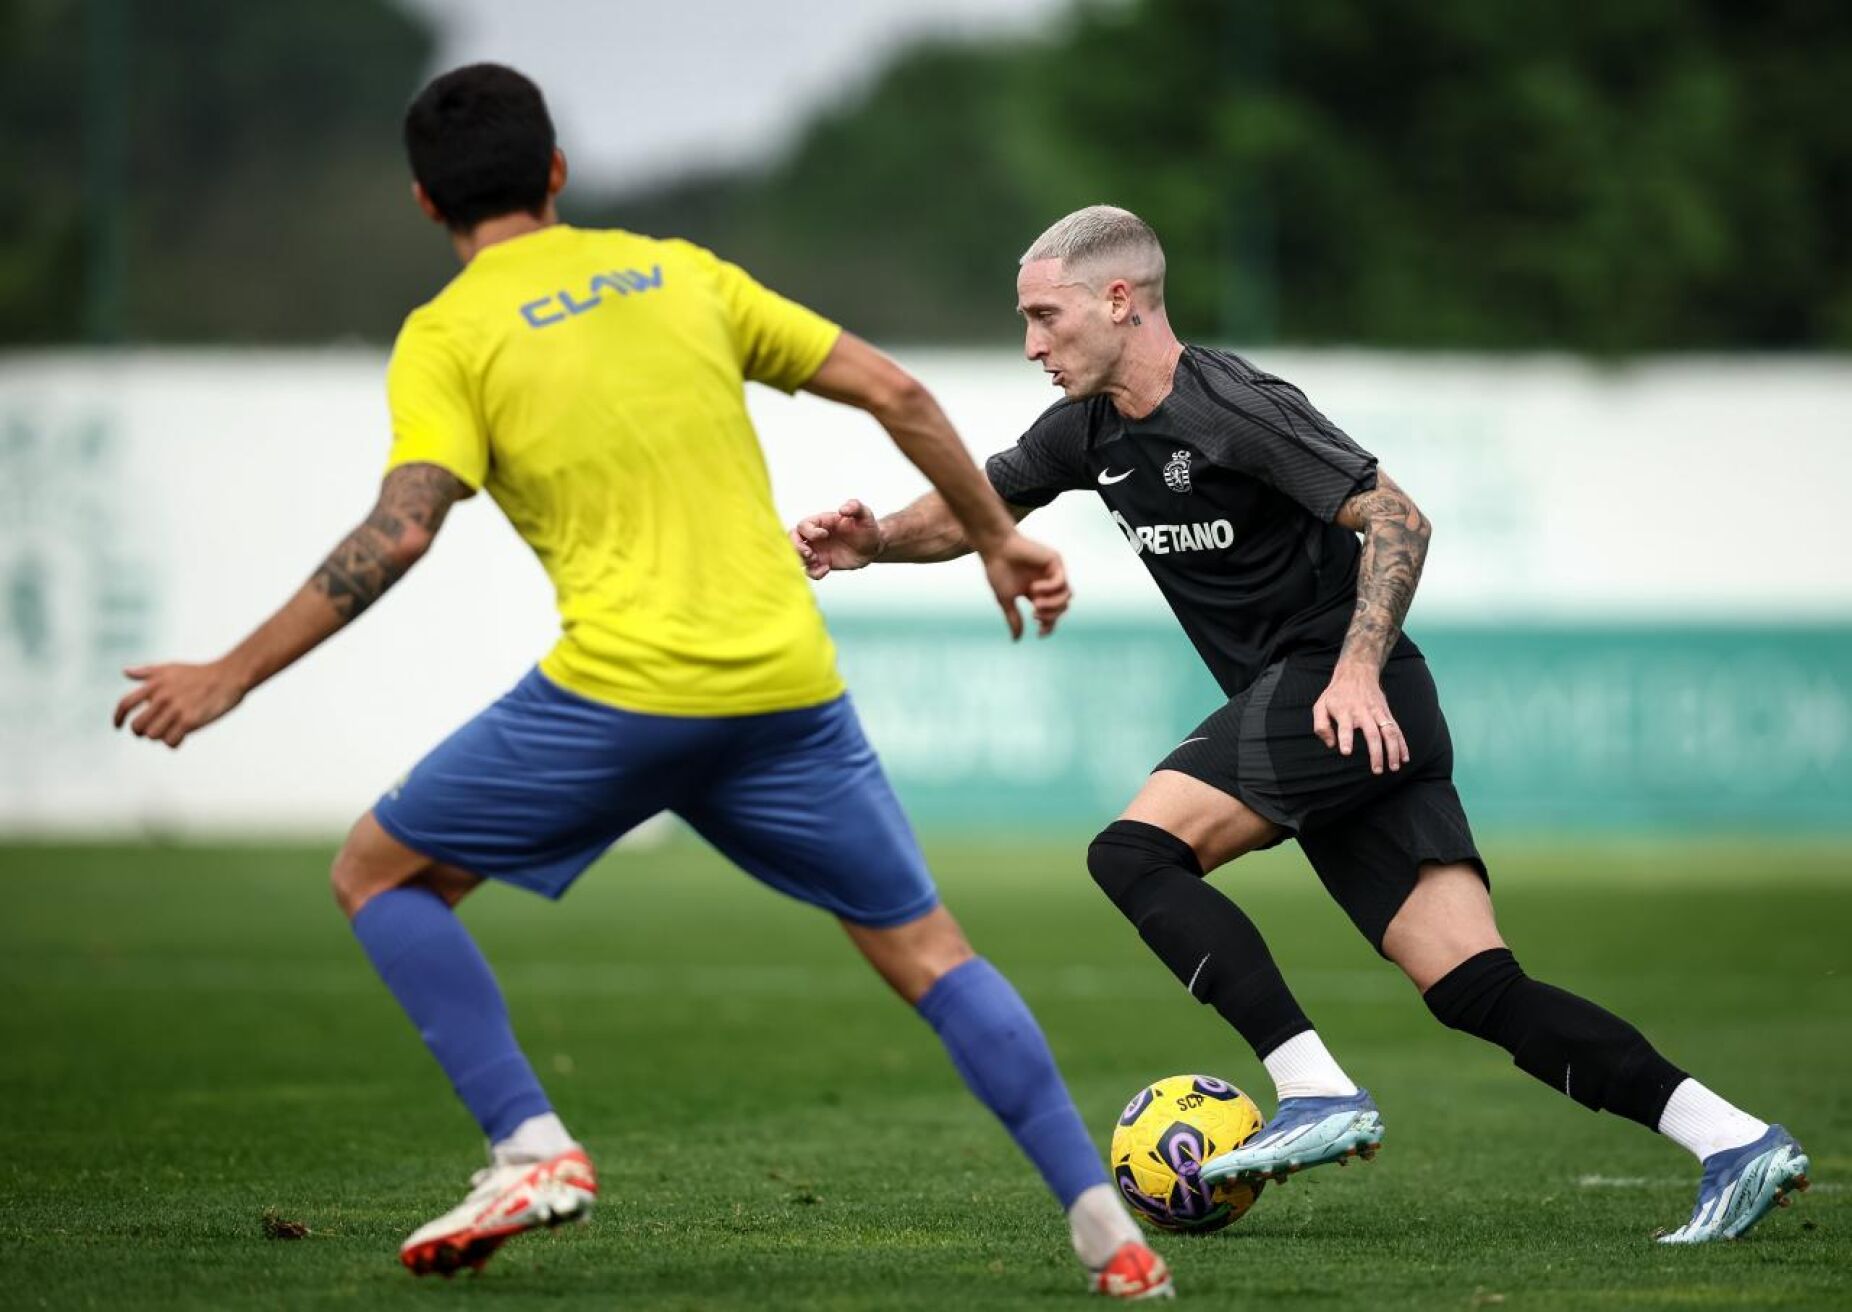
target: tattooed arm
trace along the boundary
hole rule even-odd
[[[413,463],[394,468],[383,481],[380,496],[368,518],[342,541],[316,571],[298,596],[321,595],[339,618],[315,639],[319,642],[362,613],[424,555],[453,503],[472,494],[470,489],[452,474],[435,464]],[[255,682],[260,682],[310,649],[305,647],[264,671]]]
[[[469,488],[449,472],[433,464],[413,463],[391,470],[383,481],[379,499],[365,521],[348,534],[289,601],[222,659],[205,664],[167,664],[131,667],[124,673],[139,684],[117,705],[113,722],[119,729],[133,712],[132,733],[178,747],[187,736],[234,709],[244,695],[305,655],[368,608],[425,554],[453,503],[472,494]]]
[[[789,534],[812,580],[821,580],[833,572],[859,569],[873,563],[939,563],[961,558],[974,549],[945,499],[936,491],[930,491],[896,512],[880,518],[865,503],[853,498],[834,511],[819,512],[798,521]],[[1005,503],[1005,508],[1018,523],[1031,512],[1031,508]]]
[[[1403,490],[1386,473],[1379,473],[1377,488],[1352,496],[1340,509],[1335,522],[1363,535],[1357,603],[1339,660],[1365,662],[1372,671],[1379,672],[1398,639],[1422,571],[1432,530],[1431,523]]]
[[[1407,744],[1380,688],[1380,672],[1399,637],[1425,561],[1432,525],[1411,499],[1386,473],[1379,472],[1377,488],[1352,496],[1340,509],[1335,522],[1363,534],[1356,607],[1329,686],[1314,707],[1314,730],[1326,744],[1350,756],[1357,732],[1363,734],[1373,773],[1398,769],[1410,759]]]

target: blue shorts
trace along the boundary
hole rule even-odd
[[[673,811],[739,867],[775,889],[862,926],[889,927],[915,920],[938,904],[937,894],[917,843],[847,696],[817,707],[750,716],[715,718],[657,716],[618,709],[570,693],[536,671],[440,744],[374,806],[374,817],[397,840],[436,861],[556,898],[620,836],[658,812]]]

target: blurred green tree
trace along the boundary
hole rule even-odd
[[[154,342],[286,342],[353,334],[380,339],[452,272],[449,254],[409,203],[398,133],[401,114],[432,56],[431,36],[401,10],[380,0],[320,0],[314,5],[230,5],[211,0],[0,0],[0,343],[73,341],[102,326],[86,321],[86,308],[113,298],[111,336]],[[91,196],[110,204],[107,215],[85,214]],[[119,167],[107,159],[119,138]]]
[[[1852,7],[1823,0],[1608,0],[1602,5],[1494,6],[1467,0],[1088,0],[1032,40],[917,46],[812,125],[788,157],[752,173],[693,179],[617,202],[568,192],[568,217],[691,236],[748,265],[766,281],[885,340],[1007,339],[1015,255],[1055,216],[1106,199],[1144,213],[1167,241],[1178,326],[1191,338],[1461,349],[1849,349],[1852,327]],[[71,342],[110,323],[130,341],[388,340],[405,312],[450,276],[449,256],[406,201],[398,117],[430,61],[431,36],[388,0],[328,0],[312,6],[229,5],[203,0],[0,0],[0,343]]]
[[[1600,5],[1491,6],[1472,0],[1147,0],[1084,6],[1060,29],[1009,47],[926,46],[905,56],[862,98],[819,121],[787,162],[756,178],[688,184],[619,208],[641,224],[687,231],[739,255],[785,289],[884,337],[995,338],[1014,330],[1006,309],[1015,256],[1047,222],[1076,206],[1108,199],[1147,216],[1168,245],[1173,313],[1188,336],[1429,348],[1566,348],[1608,354],[1665,348],[1852,348],[1852,118],[1842,103],[1852,79],[1852,6],[1807,0],[1610,0]]]

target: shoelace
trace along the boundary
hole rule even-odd
[[[507,1170],[511,1166],[524,1164],[495,1164],[478,1170],[470,1176],[471,1190],[467,1200],[472,1201],[493,1191],[491,1187],[497,1175]]]
[[[539,1160],[518,1160],[514,1161],[497,1161],[474,1172],[470,1178],[473,1198],[475,1193],[484,1189],[498,1173],[511,1170],[524,1171],[540,1164]]]

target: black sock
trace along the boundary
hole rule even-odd
[[[1093,878],[1137,929],[1144,941],[1199,1001],[1211,1005],[1248,1041],[1259,1058],[1313,1026],[1288,989],[1257,927],[1235,904],[1206,881],[1190,846],[1157,826],[1120,819],[1096,836],[1087,856]]]
[[[1583,998],[1528,978],[1508,948],[1490,949],[1468,959],[1428,989],[1423,999],[1442,1023],[1506,1048],[1521,1069],[1584,1105],[1626,1117],[1655,1130],[1671,1093],[1687,1075],[1660,1055],[1635,1027]]]

